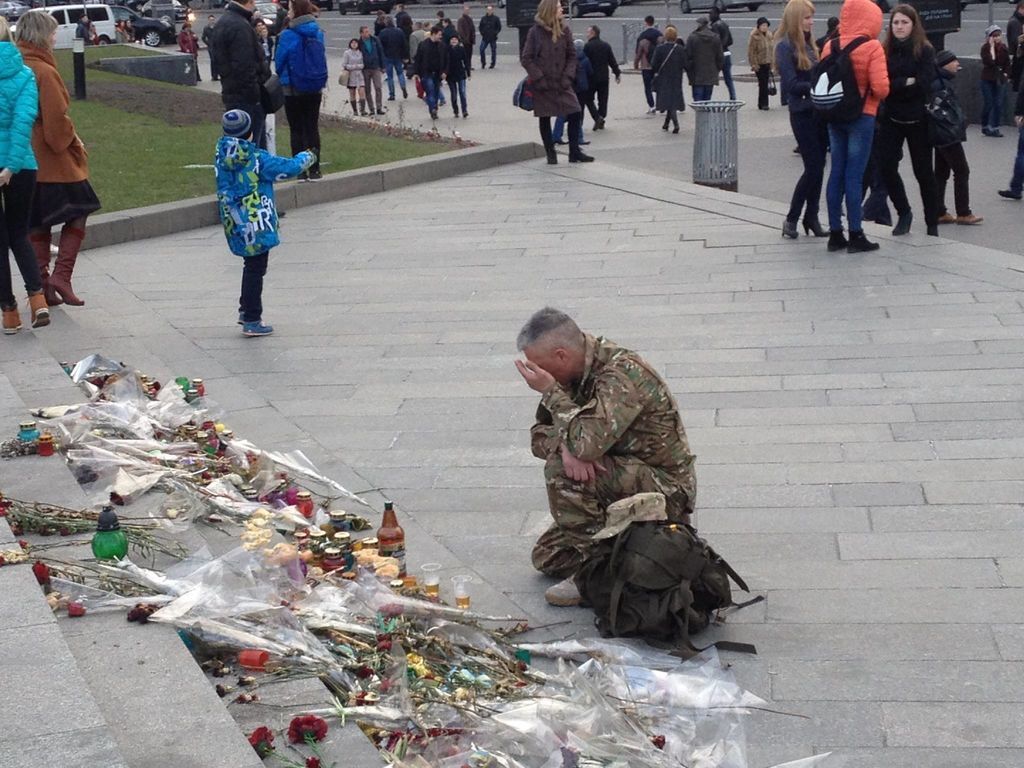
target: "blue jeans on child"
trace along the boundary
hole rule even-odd
[[[862,115],[857,119],[848,123],[830,123],[828,127],[831,156],[831,169],[826,192],[830,231],[842,231],[842,204],[845,196],[848,225],[851,232],[858,232],[863,230],[862,219],[863,178],[870,155],[874,134],[875,117],[871,115]]]
[[[980,80],[983,99],[982,128],[991,131],[995,131],[999,129],[1002,118],[1003,104],[1005,96],[1006,85],[991,81]]]
[[[406,91],[407,85],[403,63],[401,59],[395,58],[385,59],[386,81],[390,100],[395,99],[394,78],[394,74],[397,70],[399,84],[402,91]]]

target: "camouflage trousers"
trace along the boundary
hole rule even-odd
[[[595,481],[588,483],[574,481],[565,475],[561,454],[557,453],[546,460],[544,473],[553,524],[539,537],[532,551],[532,561],[535,568],[549,576],[566,578],[576,573],[589,554],[593,544],[591,537],[605,526],[605,510],[609,504],[637,493],[646,492],[661,492],[666,498],[666,510],[670,521],[688,522],[693,511],[696,494],[696,480],[693,470],[677,475],[652,467],[637,459],[624,456],[607,456],[602,460],[608,472],[599,473]]]

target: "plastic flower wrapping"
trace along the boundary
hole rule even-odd
[[[488,615],[446,605],[410,584],[395,585],[396,563],[371,552],[358,552],[342,574],[312,556],[297,536],[329,523],[328,509],[337,501],[366,503],[320,472],[301,452],[269,452],[231,433],[224,413],[185,379],[163,386],[116,362],[95,354],[77,363],[69,373],[90,399],[84,404],[42,409],[77,480],[98,504],[115,503],[141,541],[155,528],[172,539],[193,526],[214,525],[237,541],[216,558],[204,547],[188,554],[165,545],[159,551],[175,560],[161,569],[132,552],[120,561],[70,563],[46,554],[48,599],[55,610],[75,604],[75,611],[126,610],[129,619],[173,625],[198,662],[215,677],[235,663],[249,671],[239,682],[250,690],[298,677],[317,678],[327,687],[333,706],[293,713],[300,724],[308,717],[319,735],[321,718],[357,725],[379,748],[383,762],[402,768],[592,768],[747,768],[744,720],[768,703],[742,688],[712,648],[686,661],[636,640],[583,637],[545,643],[525,642],[529,627],[519,617]],[[94,514],[37,504],[7,502],[8,512],[43,528],[73,523],[78,534],[93,524]],[[279,755],[271,730],[262,727],[250,734],[250,744],[268,761]],[[827,759],[821,755],[785,764],[785,768],[813,768]],[[300,509],[299,490],[311,493],[316,508]],[[354,531],[369,528],[368,521],[346,516]],[[258,700],[252,692],[239,694],[237,703]],[[306,764],[322,765],[317,751]]]

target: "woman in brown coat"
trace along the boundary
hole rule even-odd
[[[567,116],[570,149],[569,162],[592,162],[593,158],[580,151],[579,141],[582,113],[574,88],[577,60],[571,32],[564,20],[560,0],[540,0],[534,25],[528,33],[521,57],[521,63],[527,73],[533,92],[534,114],[539,120],[539,128],[549,164],[557,164],[557,156],[552,136],[551,117]]]
[[[47,301],[51,306],[62,303],[78,306],[85,304],[73,291],[71,277],[84,236],[87,216],[102,207],[88,180],[89,175],[86,151],[68,115],[69,95],[57,69],[53,53],[53,43],[58,24],[48,12],[34,9],[19,19],[16,31],[16,41],[25,63],[35,73],[39,94],[39,115],[32,132],[32,146],[39,167],[31,213],[29,238],[37,257]],[[52,275],[48,275],[52,226],[62,224],[57,258]]]

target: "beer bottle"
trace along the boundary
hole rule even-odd
[[[382,523],[376,534],[379,544],[379,555],[395,558],[399,564],[399,576],[403,578],[406,574],[406,561],[405,538],[404,530],[398,523],[392,501],[385,502]]]

